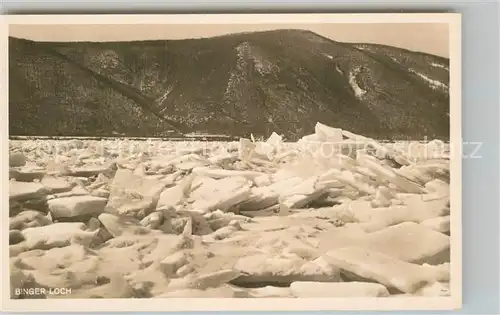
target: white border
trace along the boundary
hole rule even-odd
[[[1,162],[2,168],[2,200],[8,200],[8,165],[6,160],[8,155],[8,60],[8,24],[265,24],[358,23],[448,23],[450,31],[450,110],[451,123],[450,142],[453,147],[451,161],[451,228],[452,232],[451,243],[451,296],[435,298],[313,298],[292,299],[278,298],[252,299],[173,298],[165,299],[93,299],[71,300],[59,299],[37,300],[11,300],[9,296],[9,281],[2,281],[2,311],[18,312],[131,311],[288,311],[339,310],[440,310],[459,309],[462,304],[462,180],[461,87],[461,15],[457,13],[436,14],[372,14],[206,14],[152,15],[26,15],[1,17],[1,50],[3,54],[0,65],[2,97],[2,106],[1,125],[3,129]],[[2,279],[9,279],[8,228],[7,205],[4,203],[2,214],[1,244],[3,262]]]

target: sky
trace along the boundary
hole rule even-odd
[[[432,54],[444,57],[449,57],[449,28],[447,23],[351,23],[347,24],[335,23],[323,24],[282,24],[278,25],[252,24],[219,24],[178,24],[136,24],[80,25],[76,24],[64,25],[30,25],[26,24],[10,25],[9,36],[39,41],[119,41],[203,38],[233,33],[279,29],[304,29],[309,30],[336,41],[346,42],[383,44]]]

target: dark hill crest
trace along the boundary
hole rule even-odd
[[[268,136],[274,131],[285,134],[291,140],[312,132],[317,121],[379,139],[404,138],[420,139],[424,137],[449,139],[448,59],[387,46],[370,44],[350,44],[333,41],[309,31],[289,29],[283,30],[233,34],[210,38],[158,41],[110,42],[37,42],[9,37],[9,131],[11,135],[111,136],[118,133],[133,136],[165,136],[195,132],[239,136],[257,135]]]

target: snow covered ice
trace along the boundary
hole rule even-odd
[[[286,143],[276,132],[265,142],[242,139],[238,142],[188,142],[112,140],[10,140],[10,162],[9,233],[11,292],[12,298],[25,298],[56,297],[47,293],[59,288],[71,288],[70,292],[56,298],[243,297],[387,297],[399,295],[440,296],[449,294],[450,270],[450,206],[449,191],[450,169],[448,144],[435,140],[429,143],[384,143],[319,123],[314,132],[293,143]],[[28,288],[46,288],[40,292]]]

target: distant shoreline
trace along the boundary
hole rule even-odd
[[[113,137],[97,136],[93,137],[89,136],[9,136],[9,140],[19,141],[28,140],[59,140],[64,141],[75,140],[119,140],[146,141],[179,141],[177,142],[186,141],[222,141],[231,142],[238,141],[241,137],[237,137],[218,135],[207,135],[201,136],[195,135],[197,136],[175,137],[129,137],[119,136]],[[411,142],[427,143],[435,139],[430,138],[426,140],[413,140],[403,139],[387,140],[373,139],[378,142],[383,143]],[[449,141],[442,141],[448,145]],[[294,143],[297,141],[292,141],[290,142]]]
[[[94,137],[90,136],[9,136],[9,140],[72,140],[76,139],[81,140],[123,140],[146,141],[236,141],[240,138],[236,138],[227,136],[197,136],[175,137],[140,137],[108,136],[98,136]]]

